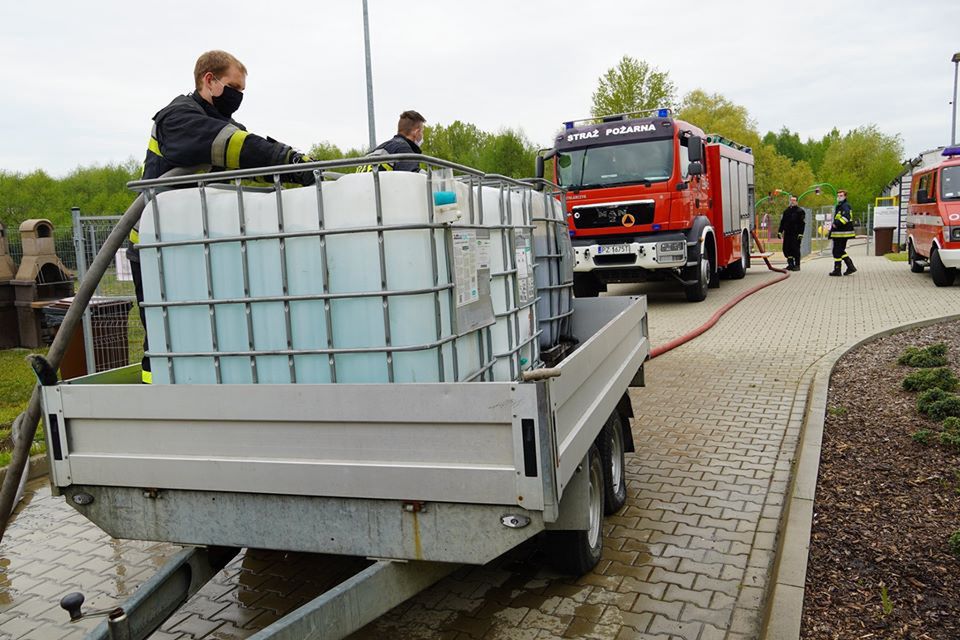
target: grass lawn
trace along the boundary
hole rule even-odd
[[[17,415],[25,409],[30,398],[36,379],[32,370],[24,358],[30,353],[46,354],[46,349],[35,350],[21,349],[0,350],[0,467],[6,466],[9,462],[12,443],[11,438],[11,426]],[[43,430],[39,427],[31,453],[41,453],[45,451],[45,447]]]
[[[890,261],[899,262],[908,262],[908,253],[905,251],[902,252],[892,253],[888,253],[883,256]]]

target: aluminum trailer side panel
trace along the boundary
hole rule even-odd
[[[520,505],[532,509],[542,509],[541,480],[520,474],[524,466],[520,419],[538,416],[534,385],[499,383],[453,383],[449,384],[319,385],[61,385],[45,389],[46,416],[54,415],[61,432],[60,458],[53,454],[57,485],[69,484],[317,496]]]
[[[557,447],[560,461],[557,476],[560,495],[592,443],[649,354],[649,343],[646,333],[646,298],[601,297],[574,300],[573,334],[592,336],[559,365],[561,376],[550,380],[550,398],[555,417]],[[611,318],[602,328],[593,326],[601,318]]]

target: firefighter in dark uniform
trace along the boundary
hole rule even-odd
[[[829,237],[833,240],[833,250],[834,266],[830,276],[841,276],[841,261],[845,263],[847,268],[842,275],[851,275],[857,271],[852,260],[846,252],[847,241],[855,236],[851,207],[847,201],[845,191],[838,191],[838,201],[835,207],[835,213]]]
[[[397,134],[389,140],[381,144],[366,154],[366,156],[373,156],[393,154],[422,154],[421,147],[423,140],[425,119],[418,111],[409,110],[402,113],[399,118]],[[365,165],[358,168],[358,172],[369,172],[375,168],[392,171],[409,171],[416,172],[420,171],[419,163],[413,160],[394,161],[371,165]]]
[[[158,178],[174,167],[207,167],[211,170],[249,168],[305,162],[310,160],[285,144],[250,133],[231,117],[242,101],[247,71],[244,65],[229,53],[216,50],[201,54],[194,68],[195,92],[176,98],[153,117],[154,122],[144,163],[143,179]],[[138,304],[144,301],[139,253],[136,245],[139,241],[139,222],[130,234],[132,245],[127,253],[130,260]],[[284,181],[307,185],[315,183],[311,170],[292,174],[284,174]],[[149,359],[144,356],[142,382],[152,382]],[[145,313],[140,305],[139,314],[146,333]],[[146,335],[143,349],[147,350]]]
[[[796,196],[790,196],[788,208],[783,211],[779,225],[778,236],[783,239],[783,252],[788,262],[787,270],[794,271],[800,271],[801,245],[805,227],[805,211],[797,205],[798,200]]]

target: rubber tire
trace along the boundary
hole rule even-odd
[[[923,273],[925,268],[923,264],[918,264],[916,260],[917,256],[912,242],[908,242],[908,261],[912,273]]]
[[[574,296],[577,298],[582,298],[597,297],[601,290],[601,285],[595,275],[588,273],[575,273],[573,283]]]
[[[587,472],[591,487],[591,497],[590,501],[592,526],[591,530],[577,531],[547,531],[551,558],[559,571],[574,576],[581,576],[594,568],[601,558],[603,537],[603,510],[604,506],[603,489],[603,466],[598,448],[595,444],[590,447],[588,455],[588,468],[580,472]]]
[[[934,284],[938,287],[948,287],[953,285],[956,277],[956,269],[950,268],[946,268],[939,257],[939,253],[936,247],[932,247],[930,257],[930,271]]]
[[[604,486],[604,513],[608,516],[619,511],[625,505],[627,496],[625,470],[625,439],[623,431],[624,426],[623,419],[616,409],[608,419],[598,437],[597,444],[600,453],[603,466]]]
[[[701,253],[697,265],[684,270],[684,280],[696,279],[697,283],[693,285],[684,287],[684,291],[689,302],[699,302],[706,299],[709,287],[710,275],[709,261],[705,255]]]
[[[746,234],[741,234],[740,239],[740,249],[741,255],[740,260],[727,266],[726,269],[726,275],[731,279],[736,280],[744,278],[748,267],[749,249],[749,243],[745,242],[746,238]]]

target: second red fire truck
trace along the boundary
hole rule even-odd
[[[596,296],[610,284],[670,279],[682,287],[689,301],[705,300],[709,288],[719,286],[719,277],[742,278],[750,264],[750,228],[754,215],[754,158],[750,149],[718,136],[706,136],[700,128],[672,117],[664,108],[647,117],[634,117],[652,112],[619,114],[596,119],[566,122],[552,149],[538,157],[537,175],[543,176],[545,159],[554,162],[556,181],[567,189],[567,209],[575,255],[574,284],[577,297]]]

